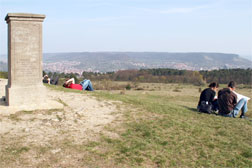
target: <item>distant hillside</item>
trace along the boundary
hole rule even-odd
[[[72,53],[50,53],[44,54],[44,70],[52,71],[65,72],[74,72],[81,73],[82,71],[103,72],[131,69],[138,69],[161,68],[185,69],[188,70],[204,70],[221,69],[242,68],[244,69],[252,67],[252,62],[235,54],[213,53],[179,53],[157,52],[80,52],[78,53],[74,52]]]
[[[47,53],[43,55],[43,59],[44,63],[43,67],[45,71],[59,72],[63,72],[67,73],[71,72],[78,73],[82,73],[82,71],[99,72],[108,72],[121,70],[134,69],[143,69],[162,68],[166,68],[192,70],[202,70],[225,69],[229,69],[240,68],[244,69],[248,68],[252,68],[252,61],[244,58],[236,54],[214,53],[179,53],[157,52],[78,52],[73,52],[69,53]],[[0,61],[0,71],[7,71],[6,56],[0,56],[5,59]]]

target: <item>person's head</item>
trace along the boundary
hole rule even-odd
[[[65,81],[63,84],[63,87],[67,87],[67,83]]]
[[[230,90],[234,91],[232,90],[235,90],[236,84],[234,81],[230,81],[228,85],[229,89],[230,87]]]
[[[209,84],[209,88],[210,88],[215,91],[217,91],[217,90],[219,86],[219,84],[215,82],[213,82]]]
[[[44,79],[48,79],[48,75],[44,75]]]
[[[63,84],[63,87],[67,87],[72,83],[70,82],[66,82],[70,79],[68,77]]]

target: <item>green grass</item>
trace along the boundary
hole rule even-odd
[[[144,95],[134,92],[129,92],[125,95],[117,94],[112,94],[109,92],[96,92],[92,95],[108,99],[119,100],[132,105],[139,110],[126,112],[127,122],[121,126],[125,130],[119,133],[121,138],[114,139],[103,136],[101,141],[104,142],[101,146],[106,146],[109,151],[105,156],[108,157],[114,157],[118,162],[132,166],[141,166],[152,165],[160,167],[252,167],[252,161],[251,153],[252,149],[252,126],[251,122],[247,120],[228,118],[212,115],[203,114],[196,112],[195,108],[197,103],[199,94],[196,87],[190,86],[181,87],[182,93],[167,91],[167,94],[155,92]],[[251,118],[251,110],[247,111]],[[251,102],[249,102],[249,108],[251,109]],[[189,93],[194,89],[194,94]]]
[[[20,142],[24,137],[13,137],[7,141],[4,140],[6,140],[6,136],[2,136],[1,134],[1,143],[5,143],[3,144],[5,145],[1,146],[0,155],[0,163],[9,163],[10,164],[14,162],[18,159],[22,157],[22,155],[30,151],[31,150],[30,146],[25,145]],[[10,143],[12,145],[7,145]],[[6,164],[2,164],[4,165]]]
[[[0,78],[7,79],[8,79],[8,72],[0,72]]]
[[[11,114],[7,117],[10,119],[14,121],[18,121],[16,122],[23,120],[21,119],[23,115],[34,115],[38,114],[53,115],[51,114],[58,111],[62,111],[62,109],[50,109],[48,110],[41,110],[25,111],[26,110],[19,111],[13,114]],[[63,119],[59,118],[58,117],[58,116],[56,116],[59,120],[60,121]],[[37,118],[35,118],[30,119],[33,120]]]
[[[60,103],[64,105],[62,106],[66,106],[64,107],[69,106],[63,101],[61,101],[63,100],[59,98],[58,101]]]
[[[49,147],[37,147],[32,146],[26,149],[21,149],[26,146],[19,145],[17,150],[7,149],[7,155],[10,161],[15,157],[21,157],[21,154],[29,153],[32,149],[39,157],[47,158],[48,160],[40,165],[41,167],[59,163],[64,159],[65,154],[78,157],[78,162],[73,162],[69,167],[74,167],[76,163],[81,167],[167,167],[252,167],[252,121],[236,118],[227,118],[218,116],[199,113],[195,110],[199,97],[199,87],[190,85],[174,84],[139,84],[139,87],[147,90],[135,90],[125,91],[125,94],[120,94],[120,91],[101,91],[89,92],[67,89],[60,86],[47,86],[52,89],[67,92],[83,93],[101,100],[105,99],[110,100],[122,101],[124,105],[118,105],[117,109],[122,113],[122,118],[118,124],[110,124],[105,127],[106,131],[115,133],[120,136],[110,136],[104,133],[100,133],[98,140],[89,141],[82,144],[75,144],[70,138],[56,141],[52,140]],[[237,92],[251,97],[251,88],[244,87],[237,90]],[[248,104],[248,116],[252,119],[252,101],[250,100]],[[51,155],[50,150],[56,147],[62,149],[61,152]],[[18,116],[13,116],[13,120],[18,119]],[[31,112],[23,112],[21,113],[30,114]],[[58,118],[61,122],[65,121]],[[10,151],[19,151],[13,153]],[[174,91],[177,89],[181,91]]]
[[[113,128],[107,128],[120,135],[119,138],[112,138],[102,134],[99,142],[90,142],[77,149],[83,151],[90,151],[89,155],[101,161],[105,159],[113,159],[116,165],[138,166],[147,167],[145,166],[158,167],[252,167],[252,122],[247,120],[221,117],[220,116],[198,113],[195,108],[197,104],[199,96],[199,88],[195,86],[176,84],[140,84],[140,88],[148,88],[148,91],[125,91],[124,95],[117,91],[103,91],[89,92],[87,93],[100,99],[117,100],[124,102],[129,108],[123,113],[125,119],[123,123]],[[250,97],[251,89],[244,88],[237,91]],[[251,117],[251,112],[252,104],[249,100],[249,107],[248,116]],[[54,86],[57,90],[72,91],[59,88]]]

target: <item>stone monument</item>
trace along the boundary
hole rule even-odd
[[[32,105],[37,106],[44,103],[46,99],[46,89],[42,82],[42,23],[45,18],[45,15],[36,14],[16,13],[8,13],[5,19],[8,25],[8,83],[6,86],[6,102],[8,106],[28,106]]]

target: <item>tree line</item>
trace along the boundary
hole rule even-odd
[[[201,71],[199,72],[203,75],[203,79],[208,83],[212,82],[213,81],[217,81],[217,82],[222,84],[226,84],[230,81],[232,80],[239,84],[247,84],[251,85],[252,83],[252,69],[220,69],[222,70],[205,71]]]
[[[252,85],[252,69],[225,69],[209,71],[200,71],[180,70],[172,69],[160,68],[158,69],[152,69],[130,70],[122,70],[115,72],[100,73],[98,72],[84,72],[80,75],[76,73],[71,73],[67,74],[61,73],[54,73],[48,72],[49,76],[57,75],[63,78],[70,78],[74,77],[77,81],[82,79],[79,78],[84,78],[92,80],[100,80],[123,81],[141,82],[158,83],[185,83],[197,85],[201,85],[215,81],[221,84],[227,84],[229,81],[234,80],[239,84],[243,84]]]
[[[84,72],[80,75],[77,73],[67,73],[47,72],[43,71],[43,75],[47,74],[48,76],[52,78],[56,76],[60,77],[62,79],[70,78],[74,78],[78,82],[83,79],[98,80],[124,81],[140,82],[159,83],[185,83],[197,85],[201,85],[207,83],[213,82],[213,81],[217,82],[221,84],[226,84],[231,80],[235,81],[240,84],[252,85],[252,69],[224,69],[209,71],[197,71],[181,70],[161,68],[159,69],[152,69],[130,70],[122,70],[115,72],[100,73],[98,72]],[[6,72],[0,72],[0,78],[8,78],[8,73]]]

